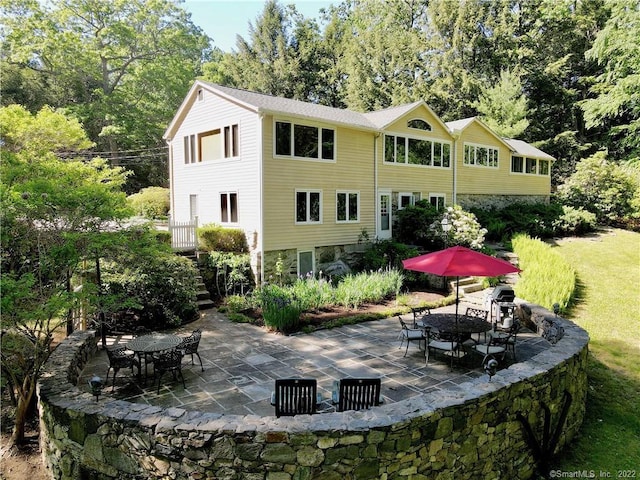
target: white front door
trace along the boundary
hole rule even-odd
[[[390,239],[392,235],[392,210],[391,191],[381,191],[378,192],[377,218],[378,216],[377,229],[377,239]]]

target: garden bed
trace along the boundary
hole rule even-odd
[[[343,319],[348,324],[348,320],[357,317],[373,316],[401,310],[410,306],[415,306],[428,304],[442,301],[447,296],[444,292],[430,291],[413,291],[402,295],[402,305],[395,299],[389,299],[376,303],[367,303],[362,305],[356,309],[348,308],[340,305],[336,305],[302,313],[301,317],[303,325],[311,327],[315,329],[327,327],[330,324]],[[258,326],[264,326],[264,322],[260,309],[249,309],[240,312],[251,319],[251,323]]]

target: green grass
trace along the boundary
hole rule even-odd
[[[591,338],[588,375],[589,387],[586,416],[579,435],[562,453],[552,468],[564,471],[595,470],[611,472],[611,478],[623,478],[616,476],[619,470],[635,470],[636,477],[640,476],[640,240],[640,234],[621,230],[611,230],[594,237],[562,239],[552,248],[576,269],[577,275],[577,297],[565,316],[588,331]]]

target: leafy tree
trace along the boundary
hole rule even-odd
[[[615,0],[610,3],[612,13],[604,27],[597,35],[591,47],[586,53],[587,58],[598,63],[602,68],[590,90],[594,97],[584,101],[581,105],[585,115],[586,127],[604,127],[608,130],[609,141],[608,145],[609,151],[615,158],[628,157],[640,161],[640,50],[637,45],[640,34],[640,8],[636,0]]]
[[[503,70],[500,74],[500,79],[496,84],[483,90],[478,101],[474,104],[482,116],[482,120],[494,131],[500,136],[510,138],[516,138],[522,135],[529,125],[527,118],[528,112],[527,99],[523,92],[519,77],[511,71]]]
[[[344,97],[348,107],[355,110],[366,111],[384,108],[425,98],[425,89],[424,60],[421,53],[426,49],[421,27],[425,17],[426,2],[421,1],[409,2],[398,0],[383,2],[376,0],[367,0],[355,3],[345,20],[346,26],[343,42],[344,53],[341,59],[342,69],[346,73]]]
[[[606,152],[599,152],[581,161],[577,166],[576,170],[558,190],[558,196],[564,204],[577,208],[581,208],[596,215],[598,222],[608,224],[614,224],[627,221],[633,216],[639,215],[636,209],[634,212],[634,203],[638,197],[638,192],[640,185],[637,180],[637,171],[635,179],[629,172],[619,165],[608,160]]]
[[[152,166],[161,167],[160,179],[166,177],[164,161],[166,154],[161,138],[163,129],[172,117],[197,73],[210,41],[191,21],[187,13],[172,1],[120,0],[105,2],[87,2],[83,0],[56,0],[49,2],[0,0],[4,28],[2,58],[8,63],[31,73],[22,75],[26,81],[36,74],[42,84],[55,86],[54,107],[66,106],[80,118],[89,136],[96,144],[97,151],[107,152],[113,165],[126,164],[146,175],[156,175]],[[147,181],[139,178],[134,184],[143,185]]]
[[[67,316],[81,296],[71,288],[72,277],[84,257],[100,248],[99,233],[111,227],[113,222],[128,215],[124,194],[120,190],[127,176],[123,170],[110,168],[102,159],[89,162],[59,160],[53,152],[71,152],[91,145],[77,121],[45,107],[35,116],[18,105],[0,109],[0,124],[2,128],[2,150],[0,207],[2,223],[1,241],[2,249],[1,265],[3,273],[0,283],[3,292],[1,321],[3,334],[2,369],[9,374],[9,383],[16,393],[16,419],[11,443],[20,443],[23,439],[26,416],[34,398],[35,388],[42,368],[49,356],[54,331],[67,321]]]

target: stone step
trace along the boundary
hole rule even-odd
[[[205,299],[207,300],[199,300],[197,301],[198,309],[200,310],[204,310],[215,307],[215,303],[210,299]]]
[[[204,288],[200,289],[198,289],[197,294],[196,293],[198,302],[199,301],[202,300],[211,300],[210,292]]]

